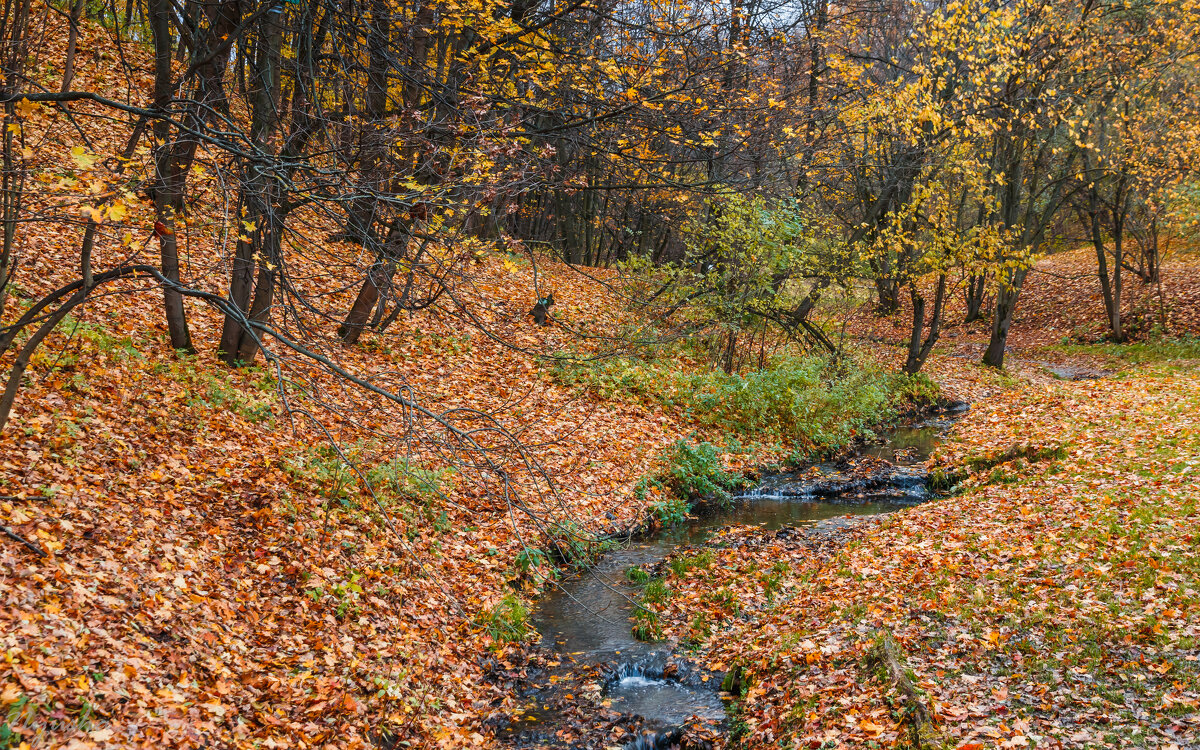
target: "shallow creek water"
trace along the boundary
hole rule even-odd
[[[667,644],[640,642],[632,636],[630,618],[641,587],[628,581],[624,573],[629,567],[655,564],[681,545],[701,544],[714,529],[736,524],[759,525],[766,529],[801,526],[834,527],[848,523],[852,517],[885,514],[929,499],[925,472],[919,468],[952,422],[948,417],[894,430],[883,443],[866,447],[862,453],[888,462],[868,477],[848,477],[831,465],[818,465],[803,473],[772,476],[740,497],[731,509],[670,529],[653,539],[639,541],[606,554],[595,567],[564,583],[539,606],[534,618],[545,648],[555,653],[561,675],[602,665],[604,696],[614,710],[640,718],[639,726],[663,731],[693,717],[721,720],[727,708],[716,677],[680,665]],[[521,723],[527,737],[552,728],[556,715],[535,701]],[[646,733],[625,746],[632,748],[668,747],[667,733]],[[555,745],[549,733],[540,736],[542,743]],[[673,668],[665,668],[670,658]]]

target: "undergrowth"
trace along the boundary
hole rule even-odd
[[[1086,344],[1067,341],[1050,348],[1055,351],[1070,355],[1090,355],[1135,364],[1144,364],[1166,362],[1174,360],[1191,360],[1200,359],[1200,337],[1192,336],[1184,336],[1179,338],[1157,337],[1126,343],[1102,343]]]
[[[662,640],[662,632],[658,614],[655,608],[660,607],[672,598],[674,593],[666,584],[664,578],[651,578],[645,583],[640,600],[634,608],[632,634],[639,640],[648,642]]]
[[[889,374],[874,365],[848,360],[833,365],[826,358],[786,354],[776,356],[766,367],[752,372],[728,374],[710,369],[698,370],[681,358],[616,358],[585,364],[569,361],[560,362],[551,373],[561,383],[586,389],[605,399],[640,401],[656,407],[680,410],[694,426],[718,430],[729,436],[754,440],[775,439],[793,446],[811,457],[841,449],[872,427],[893,419],[898,413],[935,402],[938,396],[937,386],[926,377]]]
[[[480,613],[476,621],[482,626],[495,643],[499,644],[520,641],[527,637],[533,631],[529,619],[530,613],[528,609],[516,596],[509,594],[492,607]]]
[[[726,469],[721,458],[721,451],[709,442],[692,443],[686,440],[679,440],[665,462],[666,468],[654,475],[642,477],[634,488],[635,496],[646,505],[653,520],[659,527],[668,527],[683,522],[695,505],[700,504],[727,508],[732,502],[734,492],[745,487],[747,482],[744,477]]]

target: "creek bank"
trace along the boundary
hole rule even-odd
[[[702,668],[675,642],[646,642],[633,637],[631,620],[646,592],[643,582],[654,572],[661,572],[675,551],[769,543],[795,545],[811,557],[836,555],[852,526],[929,499],[928,476],[921,465],[963,407],[917,425],[895,428],[884,442],[862,446],[851,460],[818,464],[794,472],[767,476],[755,489],[739,494],[730,508],[701,507],[687,522],[654,534],[628,535],[628,545],[604,554],[595,566],[566,581],[538,605],[534,619],[542,642],[512,686],[526,704],[524,710],[490,721],[495,734],[513,748],[571,747],[576,748],[711,748],[728,729],[727,706],[732,697],[721,689],[727,673]]]

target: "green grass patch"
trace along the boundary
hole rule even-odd
[[[685,575],[690,571],[694,569],[707,569],[711,566],[715,559],[715,552],[709,548],[698,553],[691,555],[685,555],[673,558],[670,562],[669,566],[673,574],[681,577]]]
[[[650,579],[650,574],[642,568],[634,566],[630,566],[625,572],[626,577],[630,582],[642,584],[647,583]]]
[[[667,585],[663,578],[654,577],[647,580],[643,588],[640,599],[634,605],[632,634],[639,640],[650,642],[662,639],[660,619],[656,608],[660,608],[670,600],[674,593]]]
[[[1177,338],[1161,337],[1121,344],[1115,343],[1102,343],[1090,344],[1064,343],[1050,347],[1054,351],[1070,355],[1083,355],[1115,360],[1131,364],[1147,364],[1168,362],[1174,360],[1189,360],[1200,359],[1200,337],[1186,336]]]

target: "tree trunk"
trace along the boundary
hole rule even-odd
[[[389,283],[396,270],[395,263],[389,260],[376,263],[368,272],[365,280],[344,322],[338,329],[337,334],[347,345],[356,343],[362,332],[368,325],[372,311],[376,306],[381,296],[381,289]],[[376,315],[376,320],[381,319],[381,315]]]
[[[997,291],[995,303],[991,337],[983,359],[983,364],[999,369],[1003,368],[1008,333],[1011,325],[1023,281],[1029,269],[1021,268],[1010,272]]]
[[[265,323],[269,321],[271,308],[274,300],[274,294],[277,277],[276,269],[268,262],[260,262],[256,281],[254,298],[247,317],[254,322]],[[246,329],[242,331],[235,360],[245,366],[253,363],[259,349],[259,342],[257,336],[250,330]]]
[[[54,311],[30,337],[18,353],[11,367],[5,390],[0,398],[0,431],[6,425],[25,371],[29,364],[33,353],[44,340],[72,309],[83,302],[91,291],[90,287],[82,287],[79,291]]]
[[[878,297],[877,314],[884,316],[892,315],[900,309],[900,286],[896,278],[895,269],[896,262],[885,254],[873,257],[868,261],[874,275],[874,284],[876,288]]]
[[[946,276],[943,272],[939,277],[935,294],[934,309],[929,324],[929,331],[923,342],[922,337],[924,321],[925,300],[919,293],[914,282],[910,287],[913,306],[913,323],[910,337],[908,354],[904,370],[908,375],[914,375],[920,371],[934,347],[940,334],[946,287]]]
[[[986,273],[969,275],[965,292],[966,302],[966,314],[963,324],[969,324],[981,319],[986,290]]]
[[[875,280],[878,296],[878,306],[877,310],[879,315],[884,316],[891,315],[899,311],[900,307],[899,285],[894,278],[881,278]]]
[[[178,171],[170,122],[163,117],[154,120],[153,131],[155,139],[155,176],[151,191],[153,195],[157,222],[156,231],[160,246],[161,271],[168,280],[178,283],[180,279],[178,249],[174,227],[176,215],[182,205],[182,190],[185,173]],[[151,28],[154,42],[155,58],[154,108],[164,115],[174,96],[172,61],[171,3],[167,0],[150,0]],[[172,349],[193,352],[182,296],[174,289],[164,288],[164,310],[170,338]]]
[[[1159,285],[1161,281],[1160,266],[1159,238],[1157,218],[1151,218],[1148,233],[1146,253],[1147,281],[1150,284]]]
[[[29,326],[37,322],[42,323],[30,336],[18,352],[10,369],[4,392],[0,397],[0,431],[6,425],[26,370],[33,354],[55,328],[72,310],[86,301],[93,290],[101,283],[124,277],[145,269],[145,266],[123,266],[103,273],[94,275],[89,282],[75,281],[48,294],[31,306],[0,338],[0,353],[6,352],[22,332]],[[63,300],[52,312],[45,313],[55,304]]]
[[[912,315],[912,324],[910,332],[908,351],[904,372],[908,374],[914,374],[920,367],[916,364],[920,353],[924,323],[925,300],[918,291],[914,282],[911,287]]]
[[[280,246],[286,213],[281,206],[276,192],[282,180],[272,180],[258,164],[251,162],[246,168],[242,181],[240,207],[247,212],[237,230],[246,240],[239,239],[234,260],[229,299],[241,314],[226,314],[218,356],[228,365],[250,365],[259,348],[255,335],[242,324],[242,316],[261,323],[269,320],[278,269],[281,263]],[[283,10],[276,12],[267,13],[260,23],[260,34],[253,62],[252,105],[250,131],[251,140],[261,148],[265,147],[279,123],[279,74],[283,27]],[[293,123],[302,118],[298,112],[293,112]]]
[[[1073,151],[1058,168],[1049,197],[1045,199],[1045,188],[1038,189],[1038,180],[1031,178],[1029,188],[1021,189],[1026,182],[1023,157],[1024,147],[1018,142],[1010,142],[1005,146],[1006,176],[1002,190],[999,215],[1004,227],[1011,229],[1020,227],[1020,235],[1013,248],[1022,252],[1016,255],[1017,260],[1026,261],[1035,249],[1041,246],[1046,230],[1052,218],[1058,214],[1072,174],[1074,161],[1079,155]],[[1002,273],[998,281],[991,337],[983,359],[984,364],[1002,369],[1008,336],[1023,282],[1030,267],[1023,263]],[[1043,151],[1049,148],[1049,144],[1042,144]],[[1034,177],[1043,177],[1034,170]]]
[[[385,118],[388,98],[390,28],[391,22],[390,8],[386,0],[371,0],[369,17],[366,30],[368,54],[367,85],[364,101],[362,138],[359,152],[360,194],[352,200],[348,210],[347,222],[343,238],[378,252],[379,237],[374,227],[379,217],[379,202],[376,197],[381,190],[387,168],[387,154],[390,146],[388,128]]]
[[[3,224],[3,243],[0,249],[0,318],[5,311],[10,284],[16,267],[15,242],[18,225],[22,215],[23,190],[27,172],[15,156],[17,145],[14,138],[16,127],[15,102],[11,99],[4,103],[2,146],[2,175],[0,181],[0,220]],[[28,53],[30,0],[20,0],[16,2],[6,2],[0,12],[0,83],[5,94],[13,93],[26,82],[25,69],[30,59]]]
[[[1122,267],[1124,263],[1123,240],[1123,234],[1125,215],[1124,209],[1114,208],[1112,212],[1113,224],[1114,262],[1112,290],[1112,305],[1110,319],[1112,338],[1117,342],[1123,342],[1125,338],[1121,308],[1122,296]]]
[[[79,30],[79,23],[85,4],[85,0],[76,0],[70,9],[68,39],[63,71],[63,78],[60,92],[69,92],[73,80]]]
[[[3,122],[4,131],[2,137],[2,161],[3,173],[0,179],[0,219],[3,223],[3,237],[0,249],[0,316],[2,318],[7,306],[7,297],[16,263],[14,255],[16,232],[21,213],[25,170],[16,168],[14,136],[10,126],[14,121],[14,104],[8,101],[4,106],[5,116]]]
[[[726,346],[725,344],[722,360],[722,365],[723,371],[727,374],[732,374],[734,370],[734,362],[738,335],[736,331],[730,330],[727,335]]]
[[[1099,211],[1096,205],[1094,193],[1093,192],[1089,213],[1090,233],[1097,264],[1097,274],[1101,289],[1106,318],[1111,327],[1114,320],[1114,300],[1108,265],[1107,251],[1104,243]]]
[[[248,311],[254,276],[254,241],[238,239],[232,265],[229,295],[230,303],[243,312]],[[243,331],[243,326],[239,319],[231,315],[225,315],[217,356],[228,365],[233,366],[237,363],[237,353]],[[256,213],[250,216],[262,220]]]

